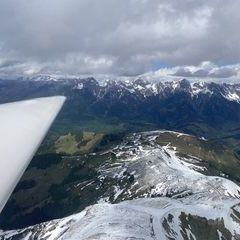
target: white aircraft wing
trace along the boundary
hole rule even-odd
[[[11,194],[38,148],[41,143],[62,106],[66,98],[62,96],[57,96],[55,97],[47,97],[4,104],[0,105],[0,213]]]

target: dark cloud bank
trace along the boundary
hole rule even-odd
[[[122,0],[38,0],[1,0],[0,5],[0,73],[10,74],[15,73],[24,74],[47,73],[92,74],[99,74],[136,75],[170,65],[175,67],[168,68],[169,74],[184,76],[211,77],[235,77],[240,75],[240,33],[239,29],[240,15],[240,0],[204,0],[200,1],[192,0],[160,0]]]

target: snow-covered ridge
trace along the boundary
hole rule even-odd
[[[211,221],[211,225],[215,221],[220,223],[224,223],[223,227],[216,229],[216,239],[222,239],[218,236],[225,236],[225,230],[229,231],[228,236],[232,237],[227,239],[239,239],[240,227],[238,222],[236,221],[239,208],[239,203],[230,199],[218,199],[210,198],[206,199],[200,196],[198,200],[189,197],[183,200],[177,200],[166,198],[153,198],[139,199],[123,202],[119,204],[97,204],[89,207],[84,211],[80,213],[60,220],[56,220],[17,231],[11,231],[4,233],[5,239],[10,239],[17,236],[22,239],[46,239],[51,240],[62,239],[60,240],[68,239],[75,240],[79,239],[84,240],[90,239],[109,240],[143,239],[152,240],[162,240],[175,239],[179,240],[186,239],[200,239],[197,234],[192,228],[192,224],[189,218],[194,217],[199,219],[199,227],[201,227],[201,217],[205,221]],[[182,222],[184,219],[187,224],[185,227]]]
[[[86,87],[90,84],[96,86],[102,94],[106,93],[110,91],[116,91],[121,97],[128,92],[130,94],[140,95],[144,97],[144,98],[153,96],[166,97],[171,94],[175,94],[181,92],[188,94],[192,98],[197,98],[201,95],[211,96],[212,95],[220,96],[224,97],[228,101],[240,102],[240,84],[220,84],[205,82],[190,82],[184,79],[179,81],[163,82],[150,82],[145,80],[139,79],[133,81],[125,80],[120,81],[110,80],[104,80],[98,81],[92,78],[87,79],[80,79],[74,80],[75,84],[73,88],[81,90]]]
[[[99,169],[101,178],[111,177],[117,179],[119,184],[128,172],[134,179],[134,183],[129,187],[120,184],[115,186],[116,191],[114,196],[115,200],[126,198],[134,200],[123,201],[117,204],[109,204],[108,196],[99,200],[99,204],[90,206],[80,213],[65,218],[44,223],[21,230],[0,233],[6,239],[24,239],[102,239],[106,240],[131,239],[163,240],[167,239],[207,239],[207,236],[201,238],[193,224],[197,224],[198,228],[207,227],[214,232],[216,239],[235,239],[239,239],[240,233],[240,189],[238,185],[224,178],[215,176],[205,176],[201,167],[201,160],[189,155],[187,159],[177,156],[177,150],[168,144],[161,146],[156,142],[157,136],[167,131],[155,131],[130,135],[126,140],[114,148],[109,150],[117,156],[116,162],[107,164]],[[178,138],[186,135],[176,132],[170,132]]]
[[[108,165],[99,170],[101,174],[100,178],[104,178],[109,177],[121,180],[127,173],[134,176],[135,182],[127,191],[121,186],[116,186],[117,191],[115,197],[121,196],[121,199],[126,198],[123,196],[142,197],[170,196],[176,198],[180,195],[191,195],[199,192],[208,194],[213,193],[217,195],[238,198],[240,198],[240,187],[234,183],[224,178],[220,177],[205,176],[203,173],[205,169],[201,159],[199,159],[193,156],[188,156],[188,158],[178,157],[176,149],[168,144],[165,146],[158,145],[155,140],[161,133],[169,132],[170,131],[155,131],[143,133],[134,134],[128,138],[128,140],[110,151],[116,155],[118,159],[114,164]],[[170,132],[171,133],[178,137],[185,135],[177,132]],[[107,197],[104,201],[108,201]]]
[[[104,76],[93,78],[95,77],[74,76],[42,75],[38,75],[30,77],[25,77],[19,78],[24,81],[45,82],[53,82],[61,84],[62,83],[71,85],[73,89],[83,90],[85,88],[90,88],[94,90],[95,94],[101,98],[105,94],[106,94],[110,91],[115,91],[119,98],[120,98],[128,94],[145,97],[158,96],[163,98],[176,93],[183,92],[187,94],[192,98],[197,98],[202,95],[209,97],[213,95],[223,97],[228,101],[240,103],[240,84],[217,83],[213,82],[205,81],[191,81],[184,79],[179,80],[174,80],[166,81],[166,79],[161,79],[152,81],[148,79],[141,78],[125,77],[114,77]]]

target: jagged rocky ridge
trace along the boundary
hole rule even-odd
[[[179,156],[177,148],[169,143],[159,145],[159,139],[165,131],[155,131],[130,135],[126,140],[116,147],[109,150],[117,156],[117,160],[113,163],[107,163],[99,169],[100,173],[99,178],[103,180],[109,177],[118,179],[113,196],[102,196],[96,205],[90,206],[80,213],[61,219],[40,224],[21,230],[1,232],[1,239],[129,239],[219,239],[240,239],[240,187],[236,184],[225,178],[218,176],[206,176],[206,166],[203,160],[191,155]],[[179,138],[186,136],[180,133],[171,132],[174,137]],[[109,204],[111,198],[118,200],[116,204]],[[124,180],[132,178],[131,184]],[[133,199],[125,201],[125,199]]]
[[[190,129],[188,125],[195,124],[208,125],[208,127],[217,128],[225,127],[228,125],[237,125],[240,120],[240,84],[222,84],[202,82],[198,82],[192,83],[187,80],[168,82],[157,82],[153,83],[140,79],[133,81],[111,81],[113,80],[98,81],[93,78],[81,79],[59,79],[56,81],[46,78],[36,78],[28,80],[0,80],[0,86],[1,102],[5,102],[35,97],[54,95],[65,95],[68,99],[59,118],[71,121],[82,120],[88,121],[94,119],[99,120],[126,123],[132,123],[131,127],[146,125],[150,125],[156,129],[162,128],[173,129],[180,131],[197,134]],[[198,135],[204,136],[209,133],[201,128]]]
[[[72,78],[68,79],[60,78],[55,78],[51,76],[45,75],[41,75],[30,78],[24,78],[19,80],[25,81],[36,82],[67,82],[72,84],[74,89],[82,89],[89,86],[100,89],[97,92],[99,97],[105,94],[98,94],[102,90],[106,93],[110,90],[117,90],[118,93],[122,94],[124,90],[126,90],[131,93],[139,93],[145,97],[153,95],[158,95],[167,96],[167,94],[182,91],[188,92],[192,97],[197,96],[203,94],[208,94],[210,95],[215,94],[219,94],[231,101],[239,102],[240,98],[240,84],[236,84],[218,83],[202,81],[196,82],[191,82],[185,79],[180,80],[166,81],[167,80],[160,81],[162,80],[152,82],[148,80],[144,80],[140,78],[129,80],[130,79],[125,80],[121,79],[116,80],[105,78],[98,80],[92,77],[86,78]]]

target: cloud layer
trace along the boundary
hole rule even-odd
[[[177,0],[153,0],[149,1],[145,0],[50,0],[1,0],[0,5],[0,73],[21,73],[26,74],[43,73],[57,73],[90,74],[105,73],[123,75],[136,75],[167,66],[178,66],[176,74],[182,76],[203,76],[222,77],[235,76],[239,75],[240,51],[240,33],[239,29],[240,15],[240,0],[204,0],[200,1],[192,0],[181,1]],[[199,65],[206,63],[213,64],[211,71],[205,68],[201,69]],[[183,66],[195,66],[196,71],[191,68]]]

